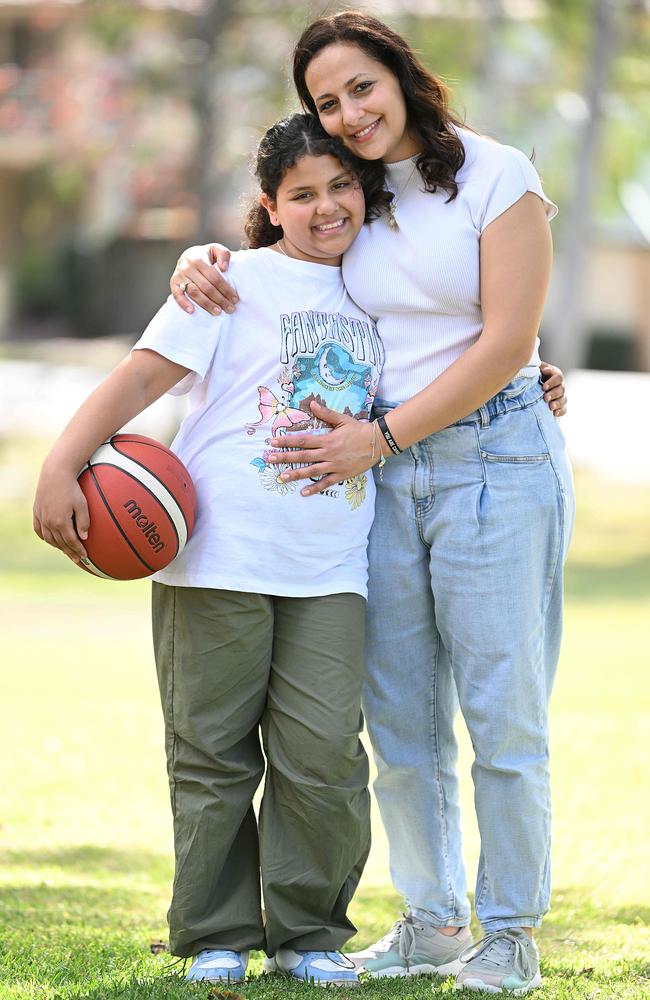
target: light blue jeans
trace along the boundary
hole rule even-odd
[[[470,916],[463,862],[453,719],[459,703],[476,754],[472,770],[481,846],[475,898],[476,912],[485,932],[512,926],[538,926],[548,908],[550,888],[550,808],[547,709],[559,651],[562,618],[563,568],[574,517],[572,478],[561,430],[544,401],[538,379],[517,378],[477,412],[388,460],[377,483],[376,514],[370,540],[368,671],[363,705],[378,769],[375,790],[389,841],[392,879],[411,911],[437,926],[466,925]],[[388,412],[394,404],[376,400],[376,415]]]

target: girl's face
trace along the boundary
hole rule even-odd
[[[388,163],[397,162],[419,153],[421,148],[408,131],[407,112],[404,96],[398,80],[388,68],[352,43],[333,43],[318,52],[309,64],[305,76],[306,84],[313,99],[322,125],[330,135],[340,137],[358,157],[370,160],[381,159]]]
[[[307,261],[338,266],[343,253],[350,245],[363,224],[365,215],[365,198],[358,179],[332,155],[315,156],[305,155],[285,173],[274,201],[264,194],[260,195],[260,202],[268,212],[272,223],[281,226],[283,231],[283,247],[289,256]]]

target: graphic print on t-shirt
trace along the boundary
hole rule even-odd
[[[327,426],[315,418],[310,409],[311,402],[315,401],[355,418],[368,419],[377,386],[383,358],[381,346],[373,325],[336,314],[312,313],[282,315],[281,362],[285,362],[277,379],[277,387],[258,386],[258,407],[260,419],[247,424],[247,434],[254,434],[259,427],[268,426],[273,437],[301,431],[315,432],[328,430]],[[291,465],[272,465],[268,463],[269,450],[250,462],[258,470],[261,485],[282,495],[295,492],[297,482],[282,482],[280,477]],[[358,508],[366,498],[367,476],[362,474],[343,482],[346,499],[352,509]],[[340,492],[335,487],[324,494],[337,497]]]

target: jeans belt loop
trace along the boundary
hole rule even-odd
[[[481,428],[486,428],[490,426],[490,418],[488,409],[486,405],[482,405],[484,406],[479,407],[480,420],[480,424]]]

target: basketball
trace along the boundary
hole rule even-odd
[[[141,435],[121,433],[115,435],[97,449],[79,474],[78,481],[88,503],[90,522],[89,534],[84,543],[88,558],[81,563],[82,568],[99,577],[118,580],[132,580],[147,577],[167,566],[184,547],[194,527],[196,504],[195,490],[188,471],[174,453],[157,441]]]

